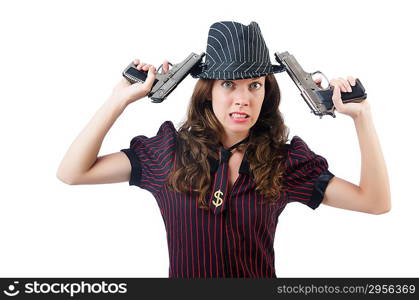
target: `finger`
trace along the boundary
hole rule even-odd
[[[144,63],[140,63],[137,67],[138,70],[141,70],[145,64]]]
[[[134,62],[133,60],[134,65],[138,65],[140,62],[140,60],[138,59],[134,59]]]
[[[334,104],[339,113],[341,111],[343,107],[343,103],[341,98],[341,94],[340,87],[339,85],[333,85],[334,87],[333,91],[332,100]]]
[[[147,71],[150,69],[151,65],[149,64],[145,64],[142,68],[142,70]]]
[[[349,85],[344,78],[340,77],[338,79],[341,90],[341,92],[348,92],[348,86],[346,85]]]
[[[322,79],[320,78],[318,78],[313,81],[317,84],[321,83]]]
[[[343,87],[342,90],[344,92],[351,92],[352,90],[348,81],[345,79],[341,77],[340,76],[339,80],[341,83],[342,84],[341,87]]]
[[[163,70],[164,72],[168,72],[169,70],[169,64],[168,60],[164,60],[163,63]]]
[[[331,79],[333,80],[330,80],[329,84],[335,88],[339,88],[341,91],[341,87],[342,83],[339,81],[341,80],[335,79]]]
[[[351,86],[355,86],[356,84],[356,79],[354,77],[350,76],[347,77],[347,78],[351,85]]]
[[[330,82],[330,84],[334,86],[335,88],[339,88],[341,92],[342,90],[344,93],[344,87],[342,83],[339,78],[335,79],[332,79]]]
[[[153,84],[155,80],[155,74],[156,70],[154,66],[150,65],[146,65],[150,67],[148,67],[148,72],[147,77],[144,83],[144,88],[148,90],[151,90]]]

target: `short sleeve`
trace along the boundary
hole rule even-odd
[[[306,205],[314,209],[318,207],[323,199],[326,188],[330,180],[334,176],[328,169],[328,164],[325,158],[314,153],[300,137],[294,136],[289,145],[286,162],[285,164],[284,185],[288,195],[288,202],[292,202],[297,201]]]
[[[131,165],[131,174],[129,182],[129,185],[134,185],[147,190],[154,194],[158,192],[165,183],[168,175],[172,168],[175,152],[177,132],[172,122],[170,121],[165,121],[160,127],[156,135],[149,138],[143,135],[135,136],[130,142],[130,147],[126,149],[121,149],[129,158]]]

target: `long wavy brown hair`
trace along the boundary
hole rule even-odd
[[[212,88],[215,80],[199,79],[195,86],[188,109],[187,118],[178,130],[178,138],[176,144],[176,163],[168,178],[168,186],[178,192],[185,193],[192,191],[198,198],[200,208],[208,209],[207,198],[211,183],[210,165],[208,161],[208,156],[218,160],[219,156],[217,145],[221,142],[221,138],[224,133],[224,128],[215,115],[212,108],[212,102],[208,100],[211,96]],[[248,142],[239,146],[236,151],[245,152],[250,166],[250,171],[257,190],[266,199],[265,203],[276,204],[279,192],[283,189],[282,180],[284,171],[285,147],[289,133],[279,109],[280,99],[280,90],[274,75],[267,75],[265,79],[265,96],[259,117],[255,125],[250,129]]]

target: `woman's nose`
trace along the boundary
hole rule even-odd
[[[237,105],[241,105],[245,106],[249,105],[251,94],[247,89],[237,89],[233,99],[234,99],[234,103]]]

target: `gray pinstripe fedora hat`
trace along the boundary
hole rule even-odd
[[[206,50],[205,61],[191,72],[192,77],[197,78],[225,80],[231,80],[261,77],[270,74],[281,72],[285,69],[278,65],[272,65],[269,56],[269,52],[258,24],[252,21],[248,26],[232,21],[223,21],[212,24],[209,30]]]

